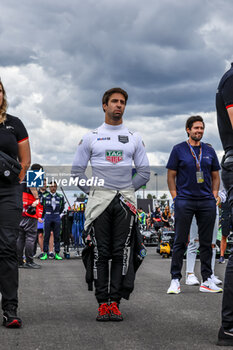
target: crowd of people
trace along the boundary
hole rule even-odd
[[[60,250],[60,239],[61,219],[61,215],[64,209],[64,198],[62,194],[57,193],[57,185],[54,181],[49,184],[49,191],[47,191],[47,186],[45,182],[41,188],[27,187],[26,179],[22,182],[23,202],[23,206],[22,219],[20,223],[20,229],[17,241],[17,245],[18,263],[20,268],[27,268],[38,269],[42,266],[34,262],[33,257],[35,256],[37,248],[37,241],[39,244],[41,252],[39,255],[39,260],[46,260],[49,258],[53,258],[56,260],[62,260],[62,258],[59,254]],[[43,169],[41,165],[37,164],[33,164],[30,170],[40,171],[38,170]]]
[[[63,195],[57,192],[57,185],[55,181],[47,185],[44,177],[43,185],[34,192],[35,196],[30,192],[36,190],[26,186],[26,181],[22,181],[23,191],[23,207],[22,218],[20,225],[19,235],[17,241],[17,251],[19,268],[39,269],[42,266],[34,262],[34,256],[43,261],[48,259],[63,260],[60,254],[60,242],[69,246],[76,250],[75,256],[81,256],[81,252],[84,245],[82,239],[82,232],[84,228],[85,216],[84,218],[85,202],[79,203],[75,202],[72,207],[65,208],[65,201]],[[30,170],[38,170],[43,168],[38,164],[33,164]],[[39,255],[37,252],[38,247],[40,251]]]
[[[171,227],[174,223],[174,212],[171,212],[169,205],[166,205],[162,211],[160,206],[156,206],[154,211],[148,213],[144,212],[142,208],[138,208],[138,216],[140,224],[142,225],[145,230],[145,228],[148,230],[153,227],[153,228],[157,229],[160,227]]]
[[[128,299],[133,289],[136,272],[145,256],[140,232],[137,227],[135,192],[150,180],[150,169],[145,147],[140,135],[129,130],[123,123],[123,116],[128,98],[127,92],[120,88],[113,88],[105,92],[102,99],[102,106],[105,117],[104,123],[95,130],[84,135],[77,148],[72,168],[72,176],[83,180],[79,187],[88,195],[83,236],[86,243],[85,258],[89,288],[94,281],[98,310],[96,318],[98,322],[123,321],[123,316],[120,310],[120,302],[122,298]],[[25,187],[24,179],[30,164],[30,148],[27,131],[19,119],[6,113],[7,106],[5,90],[1,82],[0,87],[0,214],[0,290],[2,295],[3,323],[5,327],[20,327],[23,321],[17,316],[18,296],[18,266],[29,268],[41,268],[33,260],[38,223],[43,224],[43,237],[40,230],[38,241],[42,252],[40,260],[47,260],[51,252],[51,232],[53,232],[54,258],[60,261],[60,238],[61,214],[64,208],[64,197],[57,192],[57,186],[54,182],[49,184],[49,193],[43,188],[40,192],[33,186]],[[212,146],[201,141],[205,130],[205,124],[202,116],[191,116],[186,122],[185,129],[188,139],[174,146],[170,154],[167,166],[167,183],[174,205],[174,219],[175,237],[171,262],[171,283],[166,293],[178,295],[181,291],[180,283],[183,258],[189,241],[188,255],[192,262],[187,269],[186,284],[200,283],[194,274],[195,253],[198,245],[200,255],[202,280],[200,284],[200,292],[222,293],[221,282],[214,274],[213,261],[216,250],[216,222],[217,208],[221,200],[219,193],[220,178],[219,173],[220,167],[217,156]],[[233,210],[233,65],[220,82],[216,98],[218,127],[225,154],[222,161],[222,179],[230,207],[229,212],[232,219]],[[227,265],[223,297],[222,322],[218,337],[220,345],[233,345],[233,254],[231,254]],[[143,225],[148,227],[162,225],[168,228],[172,223],[173,217],[167,205],[162,212],[159,207],[147,217],[139,208],[139,218]],[[90,160],[93,177],[103,179],[104,187],[89,187],[85,171]],[[223,264],[225,246],[223,241],[220,260]],[[136,175],[132,177],[132,161],[136,169]],[[32,170],[42,169],[40,165],[34,164]],[[22,217],[22,198],[25,203]],[[27,260],[23,262],[23,251]],[[130,255],[128,249],[131,245]]]
[[[213,233],[212,246],[212,257],[211,264],[213,275],[215,266],[216,254],[219,256],[218,263],[223,265],[225,261],[226,248],[228,255],[231,247],[231,239],[229,245],[227,244],[229,235],[233,232],[233,228],[231,220],[230,207],[227,200],[227,195],[225,190],[219,191],[219,197],[216,209],[216,219]],[[154,211],[150,212],[145,211],[140,207],[138,210],[138,217],[141,229],[143,234],[146,231],[150,230],[157,233],[158,241],[160,244],[161,240],[161,233],[160,228],[170,228],[173,232],[175,223],[174,216],[174,210],[168,205],[161,206],[156,206]],[[198,285],[200,283],[195,275],[194,270],[195,262],[197,254],[199,254],[199,240],[197,228],[197,223],[195,218],[193,218],[190,229],[187,245],[187,249],[186,253],[187,258],[186,269],[186,285]],[[214,278],[217,282],[217,284],[221,284],[216,276]]]

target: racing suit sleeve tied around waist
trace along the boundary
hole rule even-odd
[[[134,212],[136,212],[136,203],[134,189],[132,188],[128,188],[130,189],[125,189],[120,191],[105,189],[100,190],[98,189],[93,189],[90,193],[87,204],[85,212],[85,230],[88,231],[88,229],[92,222],[98,217],[102,214],[102,213],[108,206],[117,194],[120,196],[124,197],[124,204],[128,203],[127,206],[131,206],[130,210]]]

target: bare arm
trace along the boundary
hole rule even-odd
[[[175,179],[176,179],[177,171],[169,169],[168,168],[167,177],[167,182],[170,193],[173,199],[177,196],[176,186],[176,182]]]
[[[36,188],[37,187],[30,187],[30,190],[35,198],[38,199],[38,192]]]
[[[22,182],[25,176],[26,172],[30,165],[31,161],[30,146],[29,141],[28,139],[19,143],[18,144],[18,158],[20,163],[22,167],[21,171],[19,175],[20,182]]]
[[[230,120],[232,127],[233,130],[233,107],[231,107],[227,109]]]
[[[35,199],[35,201],[31,204],[34,208],[35,207],[39,204],[40,200],[39,202],[39,197],[37,189],[34,187],[30,187],[30,190]]]
[[[220,184],[220,180],[219,171],[213,171],[212,173],[211,171],[212,183],[212,191],[215,198],[217,198],[218,197],[218,193]]]

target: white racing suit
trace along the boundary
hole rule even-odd
[[[83,191],[89,194],[89,197],[85,213],[86,220],[85,225],[86,231],[92,223],[94,230],[94,238],[96,241],[96,274],[95,281],[97,302],[120,301],[121,296],[120,292],[125,268],[126,248],[130,241],[130,236],[135,215],[136,207],[134,192],[149,181],[150,172],[148,159],[146,155],[145,148],[140,136],[136,133],[130,132],[123,124],[116,126],[109,125],[104,123],[96,130],[85,135],[79,144],[72,167],[72,173],[74,177],[87,180],[85,173],[87,166],[89,160],[92,168],[92,177],[104,180],[104,186],[90,189],[88,186],[79,186]],[[133,160],[137,172],[136,176],[132,179],[132,164]],[[109,260],[112,259],[111,269],[109,278]]]

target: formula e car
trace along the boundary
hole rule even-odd
[[[158,245],[158,235],[154,228],[150,228],[148,231],[145,226],[144,228],[141,224],[140,230],[142,237],[144,245],[149,246],[147,245],[156,246]]]

